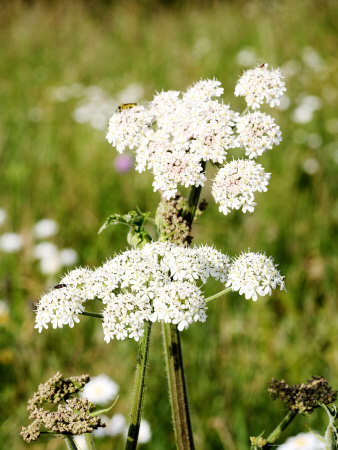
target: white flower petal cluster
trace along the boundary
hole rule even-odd
[[[268,70],[268,64],[264,64],[256,68],[245,71],[238,81],[235,90],[235,96],[244,96],[248,106],[254,109],[260,108],[263,103],[267,103],[272,107],[279,105],[280,98],[286,90],[282,74],[279,69],[273,70]]]
[[[257,296],[272,295],[272,289],[276,289],[278,285],[281,290],[285,288],[284,281],[284,277],[280,275],[280,274],[273,262],[272,258],[260,253],[247,252],[242,254],[233,260],[228,273],[228,280],[225,287],[231,287],[233,291],[239,291],[240,296],[244,294],[246,299],[257,300]]]
[[[92,273],[89,269],[85,268],[76,269],[71,272],[62,279],[60,284],[56,288],[51,290],[46,294],[42,296],[38,304],[36,315],[36,323],[35,328],[38,328],[40,333],[43,328],[47,329],[50,322],[54,328],[61,327],[68,325],[72,328],[74,324],[79,322],[78,315],[84,311],[83,303],[87,300],[87,286],[90,286]]]
[[[219,211],[226,215],[233,209],[241,209],[244,213],[248,211],[252,212],[256,204],[254,201],[254,192],[266,192],[270,177],[270,173],[265,173],[262,166],[251,160],[233,160],[218,171],[212,187],[212,194],[216,202],[219,203]]]
[[[241,145],[245,147],[245,153],[250,159],[262,155],[266,150],[271,149],[275,145],[279,145],[282,139],[281,131],[279,127],[271,116],[256,110],[255,112],[247,114],[239,118],[236,125]]]
[[[178,185],[189,186],[196,186],[204,185],[206,179],[203,173],[203,161],[210,161],[221,164],[225,161],[228,148],[239,148],[239,142],[234,130],[238,114],[232,111],[229,106],[215,99],[224,92],[220,82],[216,80],[201,80],[183,93],[176,91],[162,92],[156,95],[146,108],[138,106],[115,113],[110,120],[107,139],[119,152],[123,152],[126,148],[135,149],[136,157],[136,169],[140,172],[150,168],[154,175],[153,187],[155,191],[159,190],[164,198],[171,199],[177,194]]]
[[[288,438],[285,443],[278,447],[279,450],[325,450],[325,443],[319,440],[319,438],[312,432],[307,433],[299,433],[298,435]]]
[[[200,286],[206,283],[208,278],[212,277],[224,283],[227,281],[229,258],[214,248],[206,246],[189,248],[165,242],[157,242],[144,245],[142,249],[128,250],[108,261],[102,266],[93,271],[85,268],[72,271],[62,279],[59,285],[41,298],[37,306],[36,327],[40,331],[51,323],[54,328],[79,322],[78,315],[84,310],[83,303],[98,297],[106,306],[103,312],[103,328],[105,341],[108,342],[112,339],[122,340],[128,338],[138,339],[144,335],[144,321],[161,321],[177,324],[180,331],[197,321],[205,322],[206,317],[206,306]]]

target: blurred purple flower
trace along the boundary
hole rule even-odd
[[[114,161],[114,167],[116,171],[117,172],[122,174],[127,172],[131,170],[134,164],[134,162],[132,156],[128,154],[123,154],[116,156],[116,157]]]

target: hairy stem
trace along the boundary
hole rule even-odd
[[[128,434],[125,449],[128,450],[132,450],[136,449],[141,419],[144,396],[144,391],[146,378],[147,362],[151,330],[151,322],[145,322],[145,329],[143,338],[140,339],[138,354],[133,394],[132,401],[132,405],[129,422]]]
[[[184,372],[183,360],[180,342],[180,335],[176,325],[163,323],[163,332],[167,366],[168,373],[169,389],[172,409],[177,448],[181,450],[185,450],[194,449],[193,435],[191,426],[187,393]]]

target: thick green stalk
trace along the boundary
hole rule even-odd
[[[136,370],[132,402],[132,406],[130,415],[128,433],[125,449],[128,450],[132,450],[136,449],[141,419],[144,396],[144,392],[146,376],[148,352],[149,352],[149,345],[151,330],[151,322],[145,322],[144,336],[140,340],[139,347]]]
[[[177,448],[181,450],[187,450],[194,449],[193,437],[189,411],[187,392],[185,381],[183,361],[180,340],[180,335],[176,325],[163,323],[164,344],[167,364],[169,388],[175,433]]]
[[[68,450],[78,450],[78,449],[72,436],[64,436],[64,440],[66,444]]]
[[[176,325],[163,323],[163,328],[164,344],[167,367],[169,389],[177,448],[181,450],[192,450],[195,448],[193,438],[188,401],[187,391],[184,372],[183,359],[179,332]],[[187,208],[184,214],[189,226],[191,226],[195,215],[202,188],[201,186],[197,187],[193,186],[189,195]],[[206,163],[202,162],[203,170],[205,170]]]

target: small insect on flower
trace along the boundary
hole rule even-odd
[[[130,109],[138,105],[137,103],[123,103],[119,105],[117,109],[117,112],[122,112],[124,110]]]
[[[60,289],[68,286],[65,284],[58,284],[54,286],[53,289]]]
[[[264,63],[260,65],[259,68],[264,68],[266,64]]]

